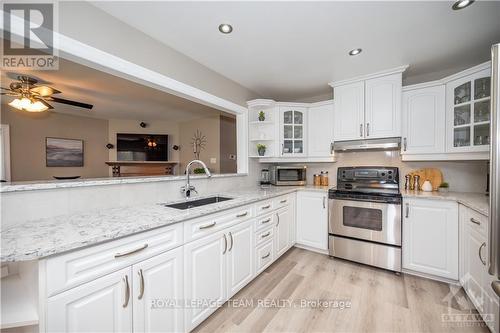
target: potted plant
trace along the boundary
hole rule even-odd
[[[195,168],[193,171],[194,174],[205,174],[205,169],[203,168]]]
[[[260,121],[264,121],[265,119],[265,115],[264,111],[260,111],[258,115],[258,120]]]
[[[442,182],[439,187],[438,190],[440,192],[447,193],[449,190],[449,184],[446,182]]]
[[[262,144],[257,144],[257,149],[259,157],[260,156],[264,156],[266,151],[266,145]]]

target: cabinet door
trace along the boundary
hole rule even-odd
[[[228,293],[227,298],[231,297],[252,280],[254,276],[254,254],[255,250],[253,225],[256,223],[253,219],[231,228],[228,233],[229,241],[227,256],[227,279]]]
[[[281,152],[281,156],[301,156],[306,154],[306,147],[307,115],[305,107],[280,107],[280,120]]]
[[[464,288],[466,291],[472,302],[481,315],[485,313],[486,297],[488,297],[486,286],[487,276],[488,275],[486,265],[486,240],[479,233],[468,226],[465,227],[465,259],[467,270],[464,277]]]
[[[356,83],[340,86],[334,88],[334,140],[337,141],[354,140],[364,138],[364,125],[365,121],[364,116],[364,110],[365,106],[364,101],[364,82],[356,82]]]
[[[291,218],[291,214],[289,208],[284,208],[277,211],[276,213],[275,238],[274,236],[275,246],[274,246],[276,253],[276,259],[288,250],[290,246],[290,236]]]
[[[297,243],[319,249],[326,250],[328,249],[328,212],[327,197],[326,193],[308,192],[297,192]]]
[[[458,280],[458,206],[456,202],[436,200],[414,199],[405,198],[404,203],[403,238],[403,268],[423,273],[429,274],[454,280]]]
[[[333,131],[334,124],[333,111],[333,103],[323,105],[310,107],[308,110],[308,156],[323,157],[327,157],[332,155]]]
[[[128,267],[49,298],[47,302],[47,332],[132,332],[132,284],[131,268]]]
[[[490,135],[490,84],[491,69],[486,69],[465,77],[450,82],[446,85],[447,131],[447,151],[452,152],[489,151]]]
[[[179,247],[139,263],[133,266],[133,306],[134,332],[180,332],[184,331],[183,314],[183,248]]]
[[[368,139],[376,138],[399,137],[401,134],[401,106],[402,74],[398,73],[368,80],[365,81],[365,137]]]
[[[227,237],[223,232],[218,232],[214,234],[187,244],[184,247],[184,270],[185,300],[189,306],[187,308],[184,313],[185,317],[185,330],[190,331],[216,310],[218,306],[222,305],[226,298],[226,256],[228,245]]]
[[[402,154],[422,154],[445,153],[445,85],[436,86],[408,91],[403,92],[402,114],[403,120],[402,137]]]

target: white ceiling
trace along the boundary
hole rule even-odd
[[[56,97],[92,104],[95,106],[90,110],[53,102],[49,102],[54,108],[53,112],[64,113],[73,115],[105,119],[132,119],[144,121],[151,120],[162,120],[178,122],[186,121],[197,118],[201,118],[221,113],[221,111],[142,85],[60,58],[58,71],[2,71],[0,77],[1,87],[8,87],[11,81],[17,80],[17,75],[24,74],[37,78],[40,84],[45,84],[53,87],[61,91]],[[10,102],[14,97],[1,96],[2,108],[11,109],[5,104]]]
[[[283,100],[296,100],[330,92],[326,83],[407,64],[411,65],[405,76],[405,83],[415,83],[443,77],[456,71],[489,59],[491,43],[500,42],[500,1],[476,1],[472,6],[460,11],[451,10],[451,2],[442,1],[340,2],[160,2],[129,1],[124,2],[93,2],[97,7],[199,62],[265,97]],[[234,30],[229,36],[219,33],[217,27],[222,22],[233,24]],[[346,52],[357,47],[363,48],[363,53],[355,57],[349,57]]]

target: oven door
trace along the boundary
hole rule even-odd
[[[401,205],[399,204],[357,201],[329,199],[329,233],[335,235],[399,246],[401,246]]]

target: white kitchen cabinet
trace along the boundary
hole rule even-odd
[[[328,214],[327,193],[308,191],[301,191],[297,193],[296,225],[297,235],[296,243],[302,245],[321,250],[328,250]]]
[[[343,85],[334,88],[334,141],[341,141],[361,139],[364,138],[364,125],[365,121],[364,102],[364,81],[357,82]]]
[[[291,242],[290,236],[291,234],[290,230],[292,226],[292,213],[288,207],[286,207],[281,209],[276,212],[276,222],[274,236],[275,245],[274,246],[276,253],[275,257],[277,258],[286,252],[290,248]]]
[[[403,260],[403,269],[449,279],[452,280],[458,280],[458,268],[459,264],[458,253],[459,228],[458,223],[458,205],[455,201],[433,200],[414,198],[404,198],[403,217],[403,240],[402,244]]]
[[[333,101],[329,101],[328,103],[318,103],[308,108],[308,114],[308,156],[321,157],[327,157],[333,154],[332,146],[334,138],[333,137],[334,118]]]
[[[280,106],[280,132],[281,156],[306,156],[306,142],[305,138],[307,137],[307,108],[302,106],[292,106],[294,105],[286,106]]]
[[[445,152],[445,86],[442,84],[439,85],[409,90],[405,90],[402,95],[402,142],[401,155],[424,154],[441,154]]]
[[[46,332],[115,332],[119,333],[126,332],[132,332],[133,315],[132,314],[132,269],[128,267],[54,296],[48,299],[46,311],[47,322],[46,327]]]
[[[388,75],[370,79],[365,81],[365,138],[368,139],[380,138],[397,137],[401,136],[401,104],[402,82],[402,73]]]
[[[254,254],[255,250],[254,239],[254,231],[253,227],[254,221],[249,221],[232,227],[227,233],[229,237],[230,244],[227,253],[227,258],[228,262],[227,269],[227,288],[228,298],[231,297],[252,280],[255,275]]]
[[[185,311],[185,330],[190,331],[205,319],[221,305],[222,305],[226,297],[226,270],[227,262],[225,254],[227,253],[229,241],[225,232],[221,231],[184,245],[184,268],[185,300],[189,305]]]
[[[183,298],[183,249],[180,247],[133,265],[132,267],[133,285],[132,301],[133,309],[133,332],[182,332],[184,327],[183,316],[183,304],[174,302],[181,302]]]
[[[451,81],[446,84],[447,133],[447,152],[485,152],[489,151],[490,131],[490,82],[491,68],[486,68]]]

